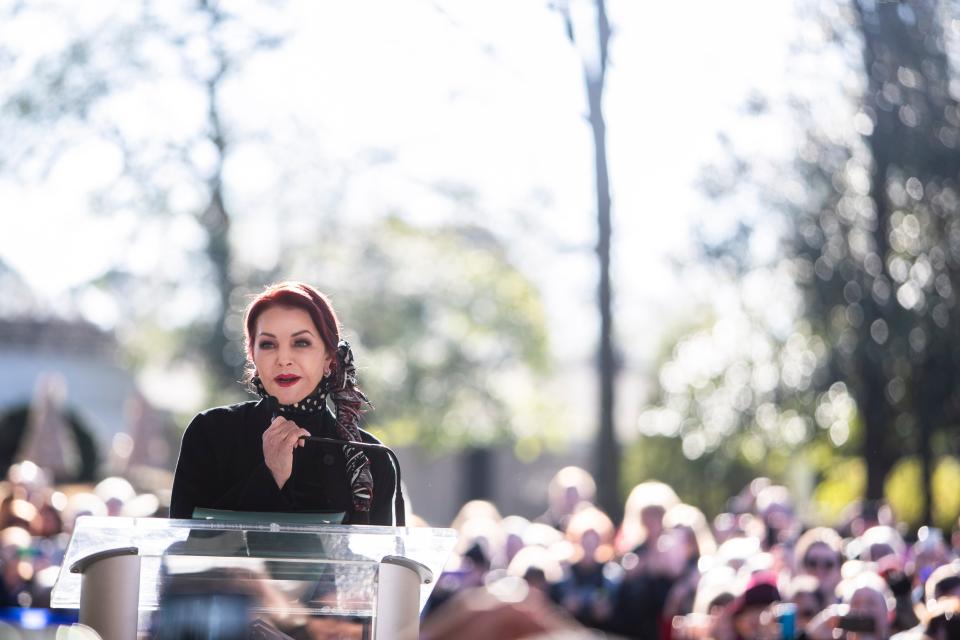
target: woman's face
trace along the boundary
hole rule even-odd
[[[801,562],[800,572],[818,577],[823,592],[827,595],[831,594],[833,590],[839,582],[841,576],[840,571],[840,564],[838,554],[825,544],[817,542],[810,546]]]
[[[293,307],[272,306],[266,309],[257,318],[252,357],[257,372],[267,392],[284,405],[297,403],[314,391],[329,368],[331,358],[310,315],[304,310]]]

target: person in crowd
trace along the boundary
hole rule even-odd
[[[524,547],[535,546],[540,546],[547,549],[562,548],[568,548],[563,533],[548,525],[542,523],[532,522],[523,532],[522,536]],[[559,557],[564,554],[558,552],[556,555]]]
[[[462,505],[453,520],[450,527],[461,533],[466,522],[481,519],[485,519],[498,524],[503,518],[497,507],[491,502],[487,500],[475,499],[466,502]]]
[[[32,535],[41,538],[53,538],[59,536],[64,530],[64,525],[61,512],[53,505],[48,496],[39,505],[35,516],[30,523],[29,529]]]
[[[420,635],[421,640],[515,640],[556,639],[583,640],[604,638],[601,634],[586,628],[561,609],[557,607],[538,590],[517,588],[516,593],[497,593],[493,587],[474,587],[459,593],[444,607],[422,623]]]
[[[858,555],[859,559],[868,562],[880,562],[890,555],[897,560],[902,560],[905,554],[906,546],[902,536],[894,527],[887,525],[877,525],[867,529],[858,537],[854,548],[859,550]]]
[[[908,572],[913,580],[914,600],[921,600],[924,585],[932,573],[939,567],[950,562],[950,551],[940,530],[929,526],[922,526],[917,533],[917,540],[910,548],[908,556]]]
[[[28,607],[33,604],[32,589],[32,582],[34,574],[32,559],[32,539],[28,530],[18,525],[11,525],[0,530],[0,597],[0,606],[13,607]]]
[[[714,557],[714,562],[720,564],[728,566],[737,571],[745,571],[750,572],[761,569],[768,569],[770,563],[768,559],[769,555],[762,551],[760,537],[750,535],[742,535],[729,538],[719,546]]]
[[[947,564],[943,564],[931,572],[922,586],[917,605],[919,621],[914,627],[892,635],[893,640],[920,640],[925,637],[936,637],[950,630],[946,623],[955,615],[960,614],[960,608],[954,607],[953,603],[960,603],[960,558]],[[960,637],[960,633],[951,637],[948,633],[946,637],[952,640]],[[939,623],[934,620],[939,617],[944,617],[943,621]],[[960,632],[960,628],[956,628],[955,632]]]
[[[459,592],[482,585],[485,577],[495,567],[494,558],[495,550],[499,548],[503,536],[500,513],[491,502],[483,500],[472,500],[463,505],[454,519],[451,527],[457,531],[457,544],[433,590],[423,612],[424,617],[432,616],[434,612]]]
[[[354,357],[349,344],[341,338],[340,323],[327,296],[301,282],[285,282],[267,287],[246,309],[244,324],[249,386],[260,399],[211,409],[197,415],[184,432],[171,495],[170,514],[173,518],[192,518],[196,508],[282,512],[343,512],[346,524],[393,524],[392,508],[395,479],[389,458],[381,452],[365,450],[348,444],[326,445],[303,439],[314,435],[346,441],[377,443],[375,438],[360,428],[360,417],[367,400],[357,384]],[[330,412],[328,401],[335,406],[335,414]]]
[[[13,526],[25,528],[29,528],[30,524],[37,515],[37,510],[35,506],[25,498],[15,497],[15,494],[10,494],[4,500],[0,509],[3,513],[2,525],[4,528]]]
[[[437,581],[421,615],[425,619],[434,615],[437,610],[441,609],[457,594],[469,589],[481,586],[492,567],[488,548],[479,540],[471,540],[465,549],[455,551],[448,560],[443,572]]]
[[[635,486],[631,491],[626,501],[623,521],[617,535],[617,548],[621,553],[632,552],[639,556],[656,548],[657,541],[663,529],[663,518],[667,510],[680,503],[679,498],[670,485],[657,481],[646,481]]]
[[[732,640],[773,640],[776,636],[771,634],[771,628],[773,621],[764,615],[769,609],[771,605],[782,600],[776,584],[776,575],[766,572],[759,572],[752,575],[742,591],[728,607],[724,614],[730,621],[728,629],[732,630]]]
[[[849,605],[848,616],[859,616],[872,622],[873,630],[867,630],[849,629],[847,635],[848,640],[883,640],[889,637],[891,633],[891,607],[892,595],[887,587],[886,582],[875,580],[874,574],[866,573],[861,580],[855,579],[847,589],[847,595],[843,598]]]
[[[748,514],[753,514],[757,512],[757,497],[764,489],[772,485],[771,479],[767,477],[757,477],[752,480],[737,494],[731,497],[728,501],[728,510],[735,515]]]
[[[550,525],[562,532],[566,531],[566,526],[574,512],[583,506],[592,505],[595,497],[596,487],[593,477],[585,470],[576,466],[568,466],[561,469],[552,477],[547,489],[547,496],[548,506],[547,511],[535,519],[536,522]]]
[[[925,582],[924,602],[931,607],[933,602],[946,598],[960,597],[960,559],[955,559],[951,562],[939,567],[932,572]]]
[[[716,552],[717,546],[716,538],[704,513],[698,508],[690,504],[680,503],[669,509],[665,514],[663,523],[666,528],[681,527],[687,528],[692,536],[690,543],[695,547],[694,551],[698,559],[702,556],[711,556]]]
[[[952,597],[939,602],[934,609],[930,610],[924,626],[922,638],[932,640],[957,640],[960,636],[960,597]]]
[[[804,629],[805,636],[811,640],[836,640],[841,637],[847,640],[885,640],[891,636],[891,620],[894,604],[893,596],[885,580],[879,574],[865,569],[855,576],[841,583],[839,587],[842,597],[842,603],[830,605],[822,610]]]
[[[736,573],[731,567],[724,565],[717,565],[704,572],[698,583],[692,611],[682,616],[673,616],[670,627],[670,640],[705,640],[709,638],[729,638],[732,634],[732,629],[724,613],[735,599],[734,586],[737,580]]]
[[[891,633],[907,630],[918,624],[912,597],[911,578],[906,572],[906,545],[902,536],[893,526],[879,525],[867,529],[859,538],[854,540],[849,547],[854,550],[859,549],[860,560],[871,564],[886,582],[894,598],[894,603],[892,607]]]
[[[521,548],[511,561],[507,569],[507,576],[522,578],[531,589],[535,589],[549,597],[551,585],[561,582],[563,578],[563,569],[555,553],[545,547],[538,545],[531,545]]]
[[[692,612],[693,614],[714,616],[719,614],[736,598],[735,587],[737,580],[737,572],[727,565],[717,565],[704,572],[698,584]]]
[[[102,517],[107,515],[107,507],[101,498],[92,492],[92,486],[90,491],[78,491],[74,493],[67,499],[64,511],[64,530],[68,532],[72,532],[75,526],[77,519],[83,516],[93,516]]]
[[[690,505],[681,503],[670,509],[664,517],[665,529],[673,535],[661,539],[669,540],[680,546],[676,552],[681,558],[683,564],[667,594],[662,615],[665,623],[669,623],[674,617],[688,614],[692,612],[698,584],[700,579],[699,562],[703,554],[711,555],[715,550],[712,534],[706,524],[706,518],[700,510]]]
[[[136,497],[136,492],[130,482],[122,477],[114,476],[110,476],[98,482],[94,488],[94,493],[102,500],[106,507],[108,516],[117,516],[121,515],[125,504]]]
[[[550,597],[582,623],[592,628],[609,629],[613,623],[614,610],[622,577],[617,563],[613,562],[614,556],[613,546],[614,526],[608,516],[597,508],[589,507],[574,513],[567,526],[566,536],[571,546],[570,564],[566,576],[559,582],[551,586]]]
[[[756,497],[756,514],[762,522],[765,530],[763,543],[766,550],[770,551],[779,546],[792,544],[797,534],[797,522],[792,498],[788,489],[784,486],[771,484],[760,490]]]
[[[693,558],[698,552],[688,527],[664,528],[664,515],[681,503],[671,487],[659,482],[647,482],[636,486],[628,497],[620,542],[628,551],[622,558],[625,575],[617,604],[616,631],[629,637],[653,640],[664,637],[670,629],[671,618],[664,615],[666,601],[674,584],[685,572],[690,571]],[[682,593],[677,596],[677,609],[684,607],[688,594]],[[639,538],[639,544],[631,544]]]
[[[527,519],[520,516],[513,515],[505,517],[501,520],[502,542],[502,548],[499,554],[501,557],[501,564],[504,568],[509,565],[518,552],[522,550],[524,546],[523,534],[531,523]]]
[[[819,579],[813,575],[801,574],[793,577],[788,583],[785,593],[785,601],[795,605],[795,629],[804,629],[820,611],[824,609],[827,605]]]
[[[819,587],[819,598],[823,606],[837,601],[836,589],[841,580],[841,568],[843,560],[842,546],[843,542],[839,535],[832,529],[825,527],[814,527],[803,533],[797,540],[794,551],[795,566],[794,571],[795,575],[815,577]]]

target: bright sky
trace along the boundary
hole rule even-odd
[[[488,225],[506,239],[518,264],[542,287],[551,317],[554,350],[562,362],[590,357],[596,341],[593,168],[580,61],[565,36],[559,16],[540,0],[331,2],[291,1],[281,23],[296,26],[296,35],[283,50],[261,56],[229,88],[225,102],[231,118],[248,131],[270,135],[271,149],[256,143],[240,146],[226,167],[237,213],[235,242],[249,260],[267,265],[276,259],[282,239],[302,229],[289,213],[310,206],[355,222],[397,210],[423,224],[454,220]],[[693,290],[670,268],[670,261],[689,258],[690,224],[726,224],[732,214],[710,210],[694,184],[705,164],[719,156],[716,133],[733,128],[746,98],[753,89],[779,95],[786,85],[787,52],[795,27],[792,3],[759,0],[663,2],[608,1],[613,30],[605,106],[613,198],[615,279],[618,328],[631,359],[649,359],[665,323],[689,307]],[[156,229],[160,240],[132,247],[126,244],[137,219],[108,220],[90,215],[85,196],[91,187],[105,184],[117,169],[116,155],[104,146],[88,145],[65,157],[44,187],[25,187],[0,177],[0,256],[54,305],[67,288],[97,275],[117,259],[134,263],[144,272],[170,268],[171,247],[194,247],[201,240],[188,223]],[[115,104],[117,115],[143,131],[196,117],[198,100],[180,84],[166,83]],[[775,133],[738,129],[737,137],[772,150],[785,143]],[[469,189],[474,195],[469,206],[451,206],[451,200],[437,195],[438,183]],[[338,200],[310,199],[311,192],[348,184]],[[37,22],[39,41],[56,42],[63,33]],[[305,169],[292,177],[279,158]],[[389,160],[372,164],[370,157],[387,152]],[[111,321],[109,309],[100,309],[100,322]],[[38,39],[22,31],[20,43]],[[578,13],[592,5],[574,1]],[[186,204],[192,193],[175,194]]]

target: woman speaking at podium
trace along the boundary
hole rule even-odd
[[[390,460],[384,452],[343,444],[321,444],[304,440],[305,435],[379,444],[373,436],[359,428],[361,408],[368,402],[356,383],[356,371],[349,343],[340,339],[340,324],[327,297],[309,285],[297,282],[285,282],[269,286],[248,305],[244,319],[248,383],[261,399],[210,409],[197,415],[184,432],[172,490],[170,513],[171,518],[192,518],[197,508],[260,512],[344,513],[344,523],[391,525],[395,478]],[[328,401],[334,406],[335,414],[328,408]]]

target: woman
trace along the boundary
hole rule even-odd
[[[296,512],[345,512],[344,523],[393,525],[392,500],[395,482],[392,465],[384,452],[347,445],[324,444],[303,440],[307,435],[376,443],[377,439],[359,428],[360,412],[366,398],[356,385],[355,369],[349,344],[340,339],[340,324],[326,296],[304,283],[288,282],[272,285],[253,300],[246,312],[244,322],[249,383],[261,400],[210,409],[197,415],[184,432],[171,496],[170,517],[191,519],[197,507],[245,511]],[[328,400],[336,407],[335,418],[327,406]]]
[[[796,564],[794,574],[799,576],[808,575],[818,579],[822,606],[836,603],[838,599],[836,589],[841,580],[841,568],[843,561],[843,541],[835,531],[827,527],[814,527],[801,535],[797,540],[794,553]]]

